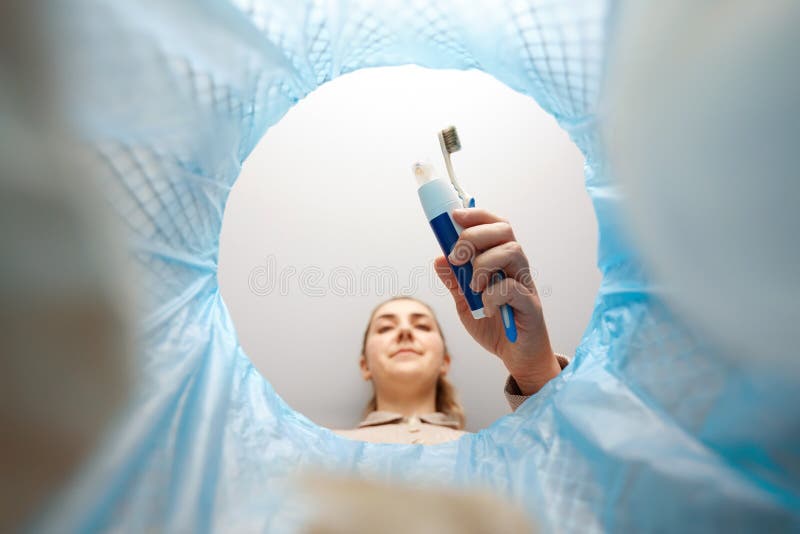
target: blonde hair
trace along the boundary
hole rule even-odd
[[[459,400],[455,387],[443,376],[439,376],[436,385],[436,410],[449,416],[458,422],[458,429],[463,429],[465,425],[465,416],[463,408]],[[443,342],[445,354],[449,354],[444,336],[440,325],[432,308],[427,304],[411,296],[399,295],[382,302],[375,307],[370,316],[363,338],[361,352],[362,357],[366,358],[365,352],[366,342],[368,337],[373,316],[378,309],[385,304],[397,300],[413,300],[425,306],[430,312],[435,322]],[[373,395],[366,405],[363,416],[364,417],[377,409],[377,397],[373,389]]]

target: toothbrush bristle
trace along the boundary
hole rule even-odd
[[[451,126],[441,131],[445,146],[448,153],[452,153],[461,150],[461,145],[455,126]]]

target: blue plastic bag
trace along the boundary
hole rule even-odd
[[[800,528],[797,381],[773,369],[735,367],[695,339],[658,299],[624,231],[618,189],[610,179],[600,151],[595,116],[604,64],[608,7],[603,0],[491,2],[433,2],[421,9],[404,2],[292,1],[111,2],[87,0],[53,8],[53,36],[71,44],[60,59],[73,75],[65,88],[75,124],[102,158],[111,202],[129,228],[132,254],[143,272],[141,379],[134,399],[100,453],[35,526],[60,531],[296,531],[306,511],[286,485],[293,472],[317,469],[388,479],[492,488],[522,504],[545,531],[789,530]],[[559,121],[586,156],[586,184],[595,206],[601,235],[597,261],[604,277],[592,317],[571,365],[524,405],[481,432],[436,446],[371,444],[346,440],[304,418],[283,402],[242,351],[216,280],[218,238],[226,199],[242,163],[269,126],[276,123],[292,105],[326,81],[363,67],[409,63],[435,68],[482,69],[518,91],[530,95]]]

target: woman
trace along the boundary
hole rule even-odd
[[[453,296],[458,314],[466,329],[480,345],[500,358],[510,373],[504,391],[513,410],[561,371],[568,361],[552,351],[543,317],[541,304],[530,271],[528,261],[514,235],[508,220],[479,208],[454,210],[453,217],[464,229],[449,257],[440,256],[434,263],[437,274]],[[453,440],[464,434],[464,414],[453,387],[446,379],[451,359],[440,327],[431,308],[413,297],[401,296],[382,303],[372,312],[363,340],[360,361],[362,377],[373,384],[374,394],[366,409],[366,416],[356,429],[335,431],[345,437],[371,442],[432,444]],[[474,273],[470,286],[475,292],[482,292],[487,319],[474,320],[447,260],[455,266],[472,260]],[[518,340],[511,344],[507,339],[499,316],[499,306],[509,304],[514,310],[518,333]],[[490,285],[491,273],[503,269],[507,278]]]

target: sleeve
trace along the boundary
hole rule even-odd
[[[527,395],[523,395],[513,377],[509,375],[505,384],[504,393],[507,401],[513,412],[514,411],[531,396]],[[563,355],[556,353],[556,357],[562,370],[569,364],[569,360]]]

